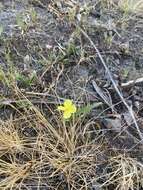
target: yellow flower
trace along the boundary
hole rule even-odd
[[[65,99],[63,106],[58,106],[58,110],[63,111],[63,118],[66,119],[70,118],[72,114],[76,112],[77,108],[76,107],[72,102],[71,100],[67,99],[66,101]]]

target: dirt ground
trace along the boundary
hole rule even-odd
[[[63,0],[0,0],[0,128],[0,189],[16,190],[51,190],[55,189],[62,190],[89,190],[141,190],[143,186],[143,144],[142,140],[143,132],[143,38],[142,28],[143,24],[143,1],[119,0]],[[83,115],[73,121],[62,122],[56,107],[66,99],[71,99],[79,109],[84,106]]]

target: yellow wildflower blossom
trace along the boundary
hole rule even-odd
[[[72,100],[67,99],[66,101],[65,99],[63,106],[58,106],[58,110],[63,111],[63,118],[66,119],[70,118],[72,114],[76,112],[77,108],[76,107],[72,102]]]

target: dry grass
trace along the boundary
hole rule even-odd
[[[67,183],[70,189],[88,189],[91,182],[90,176],[95,178],[96,174],[96,161],[98,155],[102,154],[102,141],[97,141],[96,132],[93,126],[89,123],[85,123],[79,118],[75,120],[74,119],[69,122],[64,122],[59,114],[57,115],[53,114],[53,119],[52,124],[48,120],[37,108],[31,105],[30,109],[25,109],[25,114],[23,114],[14,120],[10,120],[5,122],[1,122],[0,134],[1,152],[1,156],[0,160],[1,166],[1,171],[0,175],[5,176],[4,179],[0,180],[0,188],[7,189],[13,189],[17,186],[19,187],[23,185],[25,179],[29,178],[29,174],[33,179],[38,178],[43,180],[46,179],[56,178],[56,176],[64,176],[66,185]],[[26,123],[26,128],[32,128],[38,133],[34,136],[25,137],[20,127],[25,125]],[[38,173],[45,165],[52,169],[52,173],[48,170],[43,173]],[[17,157],[19,154],[23,154],[24,158]],[[4,161],[6,157],[8,157],[8,161]]]
[[[1,121],[0,124],[0,145],[1,143],[0,152],[0,156],[1,156],[7,153],[10,153],[22,151],[24,147],[23,143],[25,142],[19,137],[17,129],[16,129],[11,120],[10,120],[6,122]]]
[[[1,178],[0,183],[0,189],[20,189],[29,186],[29,182],[34,181],[39,181],[36,188],[40,188],[48,179],[47,186],[50,189],[56,189],[65,188],[65,184],[70,189],[88,190],[92,186],[93,182],[97,181],[100,179],[104,178],[104,181],[99,185],[102,187],[106,187],[114,184],[116,190],[127,190],[136,188],[138,189],[142,182],[142,175],[143,167],[141,163],[130,157],[125,155],[120,155],[104,161],[104,152],[108,147],[102,136],[97,130],[96,123],[83,120],[80,118],[75,118],[70,121],[65,122],[55,109],[51,114],[52,121],[48,121],[48,117],[44,116],[32,103],[30,109],[25,109],[25,113],[23,113],[16,119],[10,120],[5,122],[1,122],[0,135],[1,148],[0,167],[0,174]],[[26,128],[32,129],[36,132],[34,136],[31,136],[31,131],[26,138],[24,134],[23,134],[21,126],[26,126]],[[108,163],[105,169],[103,167],[104,175],[98,176],[96,170],[103,162]],[[110,172],[105,170],[109,168]],[[21,157],[18,155],[25,155]]]
[[[132,158],[125,155],[118,155],[120,156],[113,157],[111,158],[109,167],[111,170],[112,171],[107,174],[108,175],[107,180],[107,181],[103,184],[108,186],[109,185],[114,184],[116,190],[129,190],[139,189],[142,187],[143,183],[142,184],[143,174],[143,165],[135,159]]]
[[[27,179],[30,174],[30,170],[32,166],[32,162],[28,162],[25,164],[20,164],[15,161],[15,158],[11,158],[9,161],[5,161],[2,159],[0,159],[0,174],[1,178],[0,183],[0,189],[17,189],[15,188],[21,189],[21,187],[23,183],[24,180]]]
[[[121,10],[122,10],[126,13],[137,13],[138,14],[143,12],[143,0],[119,0],[118,5]]]

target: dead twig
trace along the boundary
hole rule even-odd
[[[143,77],[142,77],[140,78],[139,78],[135,80],[131,80],[125,83],[122,83],[121,86],[122,87],[124,88],[129,87],[133,85],[137,85],[138,84],[143,83]]]
[[[93,79],[92,82],[93,87],[97,93],[102,99],[109,107],[112,107],[112,103],[111,98],[105,94],[102,90]],[[112,108],[112,109],[113,109],[114,108]]]

